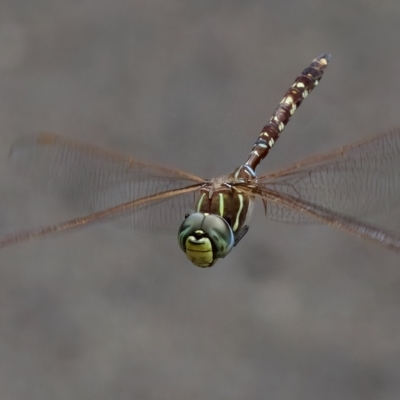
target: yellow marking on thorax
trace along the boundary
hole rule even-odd
[[[200,210],[204,196],[205,196],[205,193],[203,193],[200,198],[198,202],[197,208],[197,212],[200,212]]]
[[[238,196],[240,204],[239,209],[236,215],[236,220],[234,225],[232,229],[233,229],[234,233],[238,228],[239,224],[240,215],[243,209],[243,196],[242,194],[238,194]]]
[[[219,212],[221,217],[223,217],[224,213],[224,197],[222,193],[220,193],[219,196]]]

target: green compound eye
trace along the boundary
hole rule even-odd
[[[216,262],[218,258],[224,258],[230,251],[234,244],[234,236],[232,230],[227,222],[222,218],[215,214],[206,215],[202,213],[193,213],[184,220],[179,229],[178,236],[179,245],[191,262],[196,265],[202,267],[210,267]]]

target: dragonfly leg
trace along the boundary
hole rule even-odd
[[[234,246],[236,246],[239,242],[245,235],[248,231],[249,230],[249,226],[248,225],[244,225],[235,235],[235,239]]]

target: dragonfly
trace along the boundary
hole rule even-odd
[[[255,201],[262,201],[267,218],[278,221],[300,223],[317,222],[329,225],[391,250],[400,252],[400,235],[365,222],[362,218],[396,207],[400,201],[400,130],[395,130],[360,141],[323,154],[310,157],[269,174],[257,176],[255,170],[274,145],[291,117],[307,96],[319,83],[331,57],[328,53],[315,58],[302,72],[287,91],[255,142],[246,162],[229,174],[210,179],[205,179],[180,170],[139,161],[129,156],[50,133],[42,133],[18,139],[10,150],[10,162],[43,189],[67,199],[82,213],[80,217],[51,225],[25,230],[0,237],[0,248],[26,240],[80,227],[108,219],[114,219],[134,229],[162,231],[178,230],[178,241],[180,248],[194,265],[204,268],[213,266],[217,260],[228,255],[246,234]]]

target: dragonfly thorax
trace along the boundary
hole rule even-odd
[[[204,268],[213,266],[218,258],[223,258],[230,252],[234,245],[234,236],[231,228],[227,222],[220,216],[213,214],[205,214],[200,212],[196,212],[186,217],[179,229],[178,236],[178,240],[181,248],[191,262],[197,266]]]

